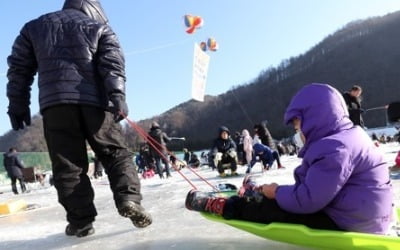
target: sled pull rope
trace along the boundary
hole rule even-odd
[[[149,143],[149,144],[165,161],[169,161],[165,155],[157,148],[157,146],[161,147],[162,145],[153,138],[136,123],[128,118],[126,115],[121,112],[120,113],[125,119],[128,123],[145,141]],[[201,176],[194,170],[191,167],[187,166],[187,168],[202,180],[213,188],[214,190],[219,191],[217,188],[210,183],[203,177]],[[171,165],[177,173],[178,172],[194,189],[198,189],[197,188],[182,172],[173,165]],[[181,162],[173,153],[167,150],[167,152]]]

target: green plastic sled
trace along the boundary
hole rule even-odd
[[[350,250],[348,249],[379,250],[387,249],[396,250],[400,250],[400,238],[398,237],[361,233],[311,229],[302,225],[282,223],[276,223],[264,224],[245,221],[233,220],[226,220],[219,216],[202,212],[201,214],[207,219],[217,222],[223,223],[267,239],[302,246],[319,249],[331,249]]]

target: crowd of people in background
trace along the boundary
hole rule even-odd
[[[284,168],[280,161],[280,155],[296,155],[299,147],[295,143],[292,138],[288,138],[277,141],[272,136],[264,121],[254,125],[252,133],[247,129],[240,131],[236,131],[232,136],[230,129],[225,126],[219,127],[216,138],[210,143],[211,147],[208,151],[203,151],[200,156],[187,148],[182,148],[182,155],[181,159],[168,150],[167,144],[172,140],[160,129],[160,125],[156,122],[152,123],[149,134],[155,141],[151,140],[142,144],[139,151],[135,157],[135,162],[139,172],[143,178],[150,178],[157,174],[164,179],[163,173],[166,173],[167,179],[170,175],[170,165],[174,170],[179,170],[185,167],[197,168],[205,165],[218,172],[220,177],[224,177],[227,175],[237,175],[237,170],[238,166],[247,166],[247,173],[250,173],[252,168],[256,163],[260,162],[263,166],[264,171],[271,169],[276,161],[276,169]],[[259,149],[262,147],[262,155]]]
[[[246,128],[240,131],[235,131],[231,136],[231,132],[227,126],[222,126],[218,128],[218,132],[216,138],[210,143],[211,147],[208,151],[203,151],[200,156],[188,148],[183,148],[182,153],[182,159],[169,151],[167,145],[172,139],[162,130],[157,122],[153,121],[149,129],[147,142],[141,144],[139,152],[134,156],[134,161],[139,173],[144,178],[150,178],[157,175],[162,179],[171,177],[171,167],[177,171],[185,167],[197,168],[205,165],[218,172],[220,177],[224,177],[227,175],[237,175],[237,170],[238,166],[243,166],[247,167],[246,174],[251,173],[253,166],[258,162],[262,167],[262,171],[267,171],[274,167],[278,169],[284,168],[280,160],[281,155],[297,155],[301,146],[297,144],[295,137],[290,137],[279,140],[274,139],[267,127],[268,122],[264,121],[254,124],[252,131]],[[361,107],[361,96],[362,90],[360,86],[354,84],[348,92],[344,92],[343,96],[350,114],[350,118],[354,124],[363,127],[363,122],[362,115],[364,111]],[[384,134],[377,135],[375,132],[371,134],[372,140],[379,144],[396,141],[400,142],[400,132],[393,136],[388,136]],[[92,175],[95,179],[102,178],[104,169],[103,165],[95,154],[89,157],[93,162],[94,168]],[[21,186],[21,192],[26,191],[23,176],[14,174],[11,167],[7,167],[10,178],[12,178],[12,189],[14,193],[18,193],[15,182],[19,181]],[[5,167],[8,155],[14,156],[16,152],[9,152],[5,154]],[[17,163],[13,168],[19,168]]]
[[[237,170],[238,166],[247,166],[246,174],[251,173],[253,167],[256,163],[260,163],[263,171],[270,170],[276,162],[276,169],[284,168],[280,160],[281,155],[297,155],[301,146],[296,143],[295,136],[286,138],[279,140],[274,139],[267,127],[268,122],[264,121],[254,124],[252,131],[246,128],[241,131],[235,131],[231,136],[231,132],[227,126],[221,126],[218,130],[217,136],[211,144],[209,151],[203,151],[200,156],[187,148],[183,148],[181,159],[168,150],[167,145],[172,139],[162,130],[157,122],[153,121],[148,132],[149,142],[142,143],[138,152],[135,156],[134,161],[139,173],[144,178],[150,178],[157,174],[160,178],[167,178],[171,176],[170,168],[178,170],[188,166],[192,168],[197,168],[205,165],[218,172],[219,176],[223,177],[227,175],[237,175]],[[344,92],[343,94],[352,122],[359,126],[363,126],[361,102],[361,96],[362,90],[360,86],[354,84],[348,92]],[[375,145],[396,141],[400,142],[400,132],[394,136],[372,133],[370,138],[378,144]],[[94,168],[92,175],[95,179],[102,178],[104,169],[101,162],[97,156],[93,155],[89,157],[93,162]],[[12,183],[12,189],[14,193],[18,193],[15,183],[19,180],[21,184],[21,190],[23,193],[26,188],[23,180],[23,176],[15,175],[12,171],[8,171],[10,178],[15,179]],[[15,153],[8,152],[4,155],[14,155]]]
[[[188,166],[195,168],[205,165],[209,166],[212,170],[216,170],[221,178],[227,175],[237,175],[237,170],[238,166],[247,166],[246,173],[251,173],[252,167],[258,162],[262,164],[264,171],[268,170],[275,166],[279,169],[284,168],[280,160],[281,155],[297,155],[302,145],[298,143],[299,139],[295,136],[276,140],[267,127],[267,121],[263,121],[255,124],[252,131],[246,128],[241,131],[235,131],[233,134],[227,126],[222,126],[218,128],[218,132],[216,137],[212,142],[209,151],[203,151],[200,156],[187,148],[183,148],[183,155],[182,159],[177,159],[176,155],[170,154],[165,145],[169,142],[168,137],[164,137],[162,152],[163,155],[169,155],[169,162],[167,157],[159,157],[160,152],[156,152],[146,143],[142,146],[140,151],[136,157],[136,163],[140,172],[146,179],[148,171],[159,174],[162,179],[162,172],[166,172],[168,178],[170,176],[169,167],[171,164],[176,170]],[[362,88],[358,85],[353,85],[349,90],[342,93],[344,99],[349,113],[349,117],[353,124],[365,129],[362,115],[366,112],[361,106],[362,96]],[[378,137],[374,132],[371,136],[373,140],[379,143],[386,143],[394,141],[400,142],[400,135],[390,136],[382,134]],[[164,163],[163,167],[160,162]],[[157,161],[157,157],[161,159]]]

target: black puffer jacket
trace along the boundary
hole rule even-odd
[[[115,93],[125,94],[125,61],[119,43],[115,34],[107,23],[107,19],[98,0],[66,0],[62,10],[44,15],[25,24],[14,43],[11,54],[8,58],[9,66],[7,92],[10,102],[16,102],[30,104],[30,91],[34,76],[38,71],[39,99],[41,111],[50,106],[61,104],[83,104],[107,108],[110,94]]]
[[[152,139],[150,139],[151,143],[150,149],[152,156],[159,156],[161,151],[165,156],[168,152],[166,144],[172,139],[166,134],[166,133],[162,131],[157,123],[156,122],[154,126],[153,124],[150,130],[149,135]]]
[[[213,145],[211,149],[211,153],[212,157],[216,157],[214,156],[219,152],[225,154],[231,151],[231,150],[236,151],[237,149],[236,145],[232,138],[230,136],[230,132],[228,128],[224,126],[221,126],[218,130],[218,138],[215,139],[213,143]],[[221,137],[221,133],[223,132],[227,132],[229,136],[227,139],[222,139]]]
[[[361,103],[360,99],[356,97],[351,95],[349,92],[345,92],[343,95],[343,97],[346,103],[348,109],[349,115],[350,120],[356,125],[358,125],[362,127],[364,126],[364,122],[362,117],[362,113],[365,111],[361,108]]]
[[[3,164],[10,178],[22,178],[23,175],[21,169],[25,167],[19,157],[19,154],[15,152],[8,152],[3,154]]]

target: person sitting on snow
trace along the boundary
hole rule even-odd
[[[188,163],[189,166],[193,168],[196,168],[200,166],[200,161],[197,155],[198,154],[196,154],[193,152],[191,152],[190,155],[190,159]]]
[[[219,129],[219,133],[218,138],[215,139],[211,151],[211,158],[212,156],[211,164],[213,164],[212,169],[218,168],[217,169],[221,177],[226,176],[223,164],[230,164],[231,175],[239,175],[236,173],[237,165],[237,157],[236,146],[235,142],[231,138],[229,129],[223,125]]]
[[[233,196],[229,198],[215,197],[210,197],[207,193],[196,190],[191,190],[186,197],[186,207],[190,210],[208,212],[221,215],[226,219],[233,219],[264,223],[278,222],[285,223],[302,224],[311,228],[349,231],[379,234],[386,234],[389,228],[392,216],[393,195],[388,170],[388,166],[382,154],[374,145],[372,141],[362,128],[353,124],[349,118],[349,114],[344,100],[339,91],[326,84],[311,84],[303,87],[292,99],[284,115],[286,124],[291,125],[300,132],[304,145],[298,156],[303,159],[301,165],[295,169],[294,176],[295,184],[279,185],[275,183],[261,185],[256,188],[263,196],[259,199],[249,199],[245,197]]]
[[[262,161],[263,166],[264,170],[269,170],[276,159],[278,165],[278,169],[283,168],[284,168],[281,164],[279,154],[277,151],[273,150],[267,146],[260,143],[257,143],[253,145],[253,149],[254,153],[249,167],[247,168],[246,173],[250,173],[252,168],[258,161]]]

